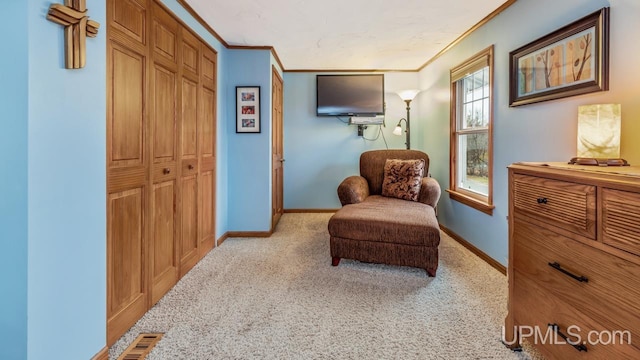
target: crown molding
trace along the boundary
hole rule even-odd
[[[279,65],[283,72],[301,73],[336,72],[365,72],[369,73],[374,72],[418,72],[439,58],[478,29],[501,13],[516,2],[518,0],[508,0],[495,10],[481,20],[453,41],[426,62],[415,70],[405,69],[286,69],[278,56],[277,52],[273,46],[252,46],[230,45],[203,19],[199,15],[185,0],[176,0],[186,11],[208,31],[227,49],[252,50],[269,50],[272,54]]]

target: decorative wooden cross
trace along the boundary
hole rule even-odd
[[[77,69],[85,66],[86,58],[86,37],[96,37],[100,25],[87,17],[86,0],[65,0],[64,5],[58,4],[51,4],[48,12],[47,19],[65,27],[65,67],[69,69]]]

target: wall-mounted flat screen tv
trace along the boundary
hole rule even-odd
[[[384,74],[369,74],[347,75],[317,75],[317,116],[371,116],[384,115]]]

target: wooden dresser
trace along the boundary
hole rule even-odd
[[[546,359],[640,359],[640,167],[594,167],[553,163],[519,163],[509,166],[509,301],[503,341],[509,346],[518,346],[517,336],[536,347]],[[568,344],[564,337],[573,342],[580,341],[576,344]]]

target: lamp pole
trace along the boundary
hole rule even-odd
[[[410,150],[410,105],[411,99],[408,99],[403,101],[407,102],[406,103],[406,109],[407,113],[406,118],[406,132],[405,130],[406,136],[406,148]]]
[[[406,108],[407,114],[406,119],[400,119],[406,121],[406,131],[405,129],[406,137],[406,149],[410,149],[410,103],[421,90],[413,89],[411,90],[402,90],[397,93],[402,100],[406,103]],[[394,133],[397,135],[402,134],[398,131],[398,133]],[[400,126],[400,122],[398,122],[398,127]]]

